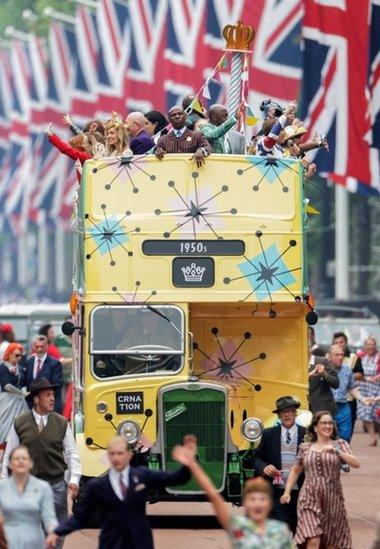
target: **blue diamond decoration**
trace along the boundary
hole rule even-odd
[[[278,159],[264,159],[258,162],[256,157],[252,162],[248,156],[248,159],[260,173],[263,177],[266,173],[265,180],[272,184],[277,180],[279,175],[281,177],[282,172],[288,169],[288,165],[282,158],[281,161]],[[260,177],[256,180],[259,181]]]
[[[96,229],[95,227],[89,228],[89,233],[91,233],[100,254],[103,255],[129,241],[129,237],[119,223],[116,217],[110,217],[105,220],[98,223]]]
[[[270,246],[270,247],[251,259],[237,265],[242,274],[246,277],[253,290],[257,288],[255,292],[257,299],[262,301],[269,297],[268,289],[271,294],[279,290],[284,290],[282,285],[287,286],[297,281],[292,272],[287,272],[290,268],[285,262],[283,258],[277,259],[281,255],[275,243]]]

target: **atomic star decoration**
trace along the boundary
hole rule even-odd
[[[297,246],[297,241],[294,239],[289,240],[289,244],[285,250],[280,252],[276,244],[271,245],[265,249],[262,243],[262,232],[258,230],[255,234],[259,241],[261,252],[253,258],[249,258],[244,254],[245,261],[237,265],[237,267],[243,275],[231,278],[225,277],[224,284],[230,284],[237,280],[246,278],[253,290],[242,300],[245,301],[255,294],[255,299],[262,302],[268,298],[273,304],[272,294],[284,288],[293,298],[297,298],[288,287],[297,281],[293,273],[302,269],[302,267],[290,268],[285,261],[284,257],[291,248]]]
[[[108,253],[110,260],[110,265],[115,267],[116,263],[113,253],[114,250],[120,248],[126,252],[128,256],[132,256],[132,252],[127,249],[126,244],[129,240],[129,234],[141,232],[139,226],[130,231],[126,231],[121,223],[132,214],[130,211],[125,212],[124,218],[118,219],[114,216],[108,217],[106,212],[107,208],[106,204],[102,204],[101,209],[104,215],[104,220],[97,222],[92,220],[89,214],[85,214],[86,225],[85,240],[92,240],[95,244],[95,248],[86,254],[86,259],[90,260],[95,253],[99,253],[102,256]]]
[[[151,181],[156,181],[156,176],[146,171],[147,163],[144,159],[146,155],[134,156],[116,157],[114,161],[101,164],[91,170],[95,174],[104,170],[108,170],[105,187],[106,190],[111,190],[113,184],[117,181],[124,183],[130,183],[134,194],[139,192],[139,188],[136,183],[135,178],[136,173],[143,174]]]
[[[251,332],[244,332],[241,342],[236,346],[229,339],[222,345],[219,335],[219,328],[213,327],[211,331],[218,345],[219,352],[211,356],[206,353],[194,342],[194,349],[198,352],[205,358],[204,363],[204,370],[194,374],[200,378],[206,375],[214,374],[222,380],[230,380],[235,381],[242,379],[247,382],[257,391],[261,391],[261,386],[255,383],[250,379],[241,373],[240,368],[251,364],[257,360],[266,360],[266,353],[261,353],[249,360],[245,360],[240,353],[245,344],[251,337]]]
[[[289,168],[293,171],[298,174],[297,170],[287,163],[279,158],[271,157],[264,157],[258,161],[256,156],[253,161],[248,156],[248,160],[251,165],[244,169],[238,169],[236,174],[241,175],[255,167],[259,172],[259,176],[252,187],[252,190],[256,192],[260,190],[263,181],[267,181],[271,185],[277,181],[281,186],[284,193],[289,193],[289,188],[282,179],[283,172],[287,171]]]
[[[227,210],[219,211],[216,209],[215,202],[218,197],[229,191],[228,185],[222,185],[219,191],[210,196],[201,198],[197,184],[198,172],[192,172],[193,186],[193,192],[188,196],[181,193],[176,182],[172,180],[168,181],[168,187],[173,190],[173,196],[176,200],[179,207],[175,209],[166,210],[156,209],[154,213],[157,217],[166,214],[174,214],[178,221],[174,226],[163,233],[164,238],[169,238],[175,233],[184,229],[188,229],[193,238],[196,239],[198,234],[203,230],[210,230],[216,238],[222,239],[215,227],[215,220],[226,214],[237,215],[237,208],[231,208]]]

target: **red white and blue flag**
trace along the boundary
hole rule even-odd
[[[68,135],[61,118],[67,111],[79,125],[94,117],[106,118],[113,109],[124,117],[128,111],[157,109],[165,112],[185,95],[199,90],[221,57],[224,44],[223,27],[240,19],[254,26],[256,34],[249,66],[249,81],[244,83],[247,90],[245,98],[258,116],[258,104],[267,97],[283,104],[297,97],[302,89],[305,119],[311,136],[315,130],[328,135],[331,154],[317,153],[318,170],[351,189],[375,192],[378,188],[380,133],[379,85],[380,0],[205,0],[99,0],[95,9],[79,5],[72,23],[52,20],[47,40],[32,35],[11,41],[10,48],[0,47],[0,223],[16,232],[27,230],[28,223],[35,223],[42,210],[50,220],[69,220],[70,202],[74,194],[75,171],[72,160],[61,156],[44,137],[43,128],[49,122],[53,122],[55,131],[64,137]],[[203,95],[207,102],[226,102],[228,90],[228,68],[223,68],[209,83]]]

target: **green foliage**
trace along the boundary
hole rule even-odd
[[[49,6],[58,11],[73,15],[75,11],[75,3],[67,0],[0,0],[0,34],[4,36],[4,29],[8,26],[12,26],[19,30],[26,32],[30,31],[34,31],[42,35],[46,35],[48,31],[49,22],[48,18],[42,17],[42,13],[45,8]],[[37,15],[38,19],[35,23],[31,23],[23,19],[22,12],[28,8]]]

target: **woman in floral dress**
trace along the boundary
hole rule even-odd
[[[285,523],[275,520],[268,520],[272,504],[272,489],[270,483],[261,478],[249,479],[243,487],[243,502],[244,515],[239,515],[234,513],[217,490],[210,479],[196,460],[189,446],[190,438],[196,445],[196,438],[188,435],[185,446],[176,446],[173,452],[173,456],[176,461],[189,468],[194,478],[205,493],[213,507],[220,524],[227,532],[233,549],[295,549],[290,531]]]
[[[313,417],[311,424],[308,429],[308,442],[300,445],[296,463],[291,470],[284,493],[280,500],[284,505],[290,501],[291,490],[302,471],[305,471],[305,479],[300,491],[297,508],[298,520],[295,542],[300,545],[305,543],[307,549],[317,549],[321,546],[331,549],[352,549],[351,536],[346,513],[340,476],[341,464],[345,463],[356,468],[360,466],[360,461],[353,455],[348,443],[342,439],[337,439],[337,431],[333,418],[329,412],[319,411]]]
[[[358,402],[357,414],[357,418],[363,422],[370,437],[370,446],[377,446],[376,429],[376,422],[380,421],[378,414],[380,410],[380,403],[377,399],[380,395],[380,375],[379,371],[380,363],[380,353],[377,349],[377,341],[371,336],[366,339],[364,346],[364,353],[361,358],[364,374],[364,380],[358,383],[359,392],[363,400]]]

